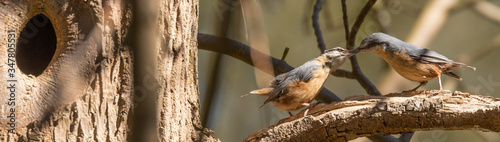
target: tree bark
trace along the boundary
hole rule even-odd
[[[404,93],[394,93],[383,96],[356,96],[348,98],[344,101],[330,104],[321,104],[309,110],[308,116],[303,117],[303,111],[292,117],[283,119],[279,122],[267,128],[258,131],[250,135],[245,141],[346,141],[365,136],[370,136],[378,134],[396,134],[416,131],[437,130],[474,130],[500,132],[500,99],[459,92],[449,93],[439,93],[438,89],[429,91],[424,91]]]
[[[134,129],[131,124],[136,123],[136,106],[143,98],[134,96],[140,87],[134,85],[134,54],[127,43],[133,16],[132,4],[128,1],[107,1],[95,0],[83,1],[5,0],[0,3],[0,47],[1,73],[0,104],[0,141],[27,141],[31,140],[50,141],[128,141]],[[166,141],[217,141],[212,131],[201,127],[199,116],[197,53],[198,1],[178,0],[157,0],[158,9],[154,11],[158,14],[158,18],[154,19],[156,32],[152,49],[159,55],[152,57],[156,62],[155,70],[151,70],[158,85],[158,95],[152,94],[157,110],[153,116],[158,126],[151,128],[159,136],[155,139]],[[35,49],[54,50],[53,54],[47,54],[49,65],[31,69],[42,73],[35,75],[27,74],[30,70],[24,70],[18,66],[31,67],[35,62],[19,62],[11,67],[7,65],[8,59],[19,60],[30,56],[9,56],[11,43],[18,52],[31,51]],[[43,18],[29,25],[28,21],[37,14],[44,14],[50,21],[56,36],[49,36],[39,28],[47,26]],[[40,34],[41,39],[56,38],[57,44],[51,45],[45,40],[34,38],[30,34]],[[6,88],[15,83],[14,95],[10,94],[13,90]],[[32,28],[27,32],[22,32],[25,27]],[[26,46],[22,45],[24,42],[33,44]],[[16,105],[6,105],[14,101]],[[9,69],[16,70],[12,74]],[[37,61],[30,57],[28,60]],[[11,113],[15,117],[8,117]],[[17,55],[22,55],[13,51]],[[151,86],[141,86],[147,88]]]

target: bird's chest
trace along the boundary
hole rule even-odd
[[[273,102],[276,106],[282,110],[290,111],[294,111],[299,109],[303,107],[302,103],[309,103],[315,98],[322,87],[327,78],[329,74],[329,71],[322,70],[318,70],[313,73],[315,74],[308,82],[297,80],[292,83],[290,83],[285,91],[287,94],[282,96],[275,102]]]
[[[388,54],[385,53],[379,54],[385,61],[391,65],[396,72],[405,78],[413,81],[420,82],[427,81],[432,79],[440,75],[441,71],[438,66],[438,65],[430,63],[423,63],[415,60],[405,55],[400,55],[406,53],[400,52],[402,53]]]

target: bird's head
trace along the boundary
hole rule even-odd
[[[399,40],[389,35],[382,33],[374,33],[374,34],[367,36],[361,43],[358,48],[354,49],[357,51],[362,52],[376,53],[380,51],[384,51],[388,46],[390,46],[391,41],[397,40],[398,42]]]
[[[331,65],[333,70],[334,70],[344,63],[345,61],[345,60],[354,55],[358,53],[353,50],[350,51],[340,47],[336,47],[331,49],[325,50],[325,54],[324,52],[323,57],[327,60],[325,61]]]

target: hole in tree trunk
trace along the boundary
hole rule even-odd
[[[21,32],[16,46],[16,61],[19,68],[24,74],[31,74],[35,76],[41,75],[51,61],[56,49],[56,44],[57,42],[55,32],[52,24],[49,18],[42,14],[39,14],[30,19]]]

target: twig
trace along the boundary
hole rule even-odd
[[[350,58],[351,62],[351,65],[353,69],[352,73],[354,74],[355,78],[365,90],[369,95],[376,96],[381,96],[381,94],[376,87],[361,71],[359,65],[355,56],[354,56]]]
[[[201,49],[215,52],[228,55],[232,57],[242,61],[250,65],[254,66],[253,62],[250,55],[251,50],[256,50],[248,46],[237,41],[225,38],[206,34],[198,33],[198,49]],[[295,69],[284,61],[273,57],[270,57],[272,61],[272,65],[274,70],[272,71],[262,70],[267,73],[270,74],[278,75],[289,71]],[[334,101],[340,101],[342,100],[333,93],[325,88],[322,89],[317,98],[317,99],[322,101],[326,103]],[[336,72],[332,73],[332,75],[337,76],[338,75],[350,76],[351,73],[347,71],[338,69]],[[253,53],[263,57],[268,55],[258,51],[254,51]],[[262,68],[256,67],[260,70]],[[340,76],[338,77],[344,77]]]
[[[324,42],[322,34],[319,23],[318,18],[319,20],[319,13],[321,9],[323,2],[323,0],[317,0],[315,5],[312,17],[312,26],[313,26],[316,37],[318,44],[318,48],[319,48],[321,53],[324,53],[325,49],[326,51],[326,46]]]
[[[301,115],[304,111],[295,116],[283,119],[279,122],[266,128],[262,129],[251,134],[243,141],[344,141],[348,141],[359,137],[382,134],[396,134],[410,132],[401,136],[400,140],[407,141],[408,137],[412,135],[412,131],[426,131],[438,129],[451,130],[475,130],[500,132],[500,119],[495,119],[500,117],[500,98],[495,98],[487,97],[460,92],[448,93],[439,93],[438,89],[437,90],[424,91],[401,94],[399,93],[389,94],[385,96],[355,96],[348,98],[344,101],[324,105],[321,104],[308,110],[308,116]]]
[[[356,37],[357,34],[362,23],[363,23],[364,19],[369,12],[371,8],[375,3],[378,0],[369,0],[363,8],[359,15],[358,16],[355,22],[350,31],[349,37],[347,43],[347,49],[352,49],[354,48],[354,44]],[[346,20],[348,20],[347,19],[343,19]],[[345,17],[347,18],[347,16]]]
[[[343,21],[345,32],[345,38],[347,42],[349,38],[349,24],[348,20],[347,11],[346,0],[341,0],[343,17]]]
[[[358,16],[353,26],[349,32],[348,28],[348,23],[347,8],[344,0],[342,0],[343,17],[346,34],[349,33],[346,40],[347,40],[347,49],[353,49],[356,35],[365,17],[368,13],[373,5],[375,4],[376,0],[372,0],[368,1]],[[380,92],[378,90],[361,71],[356,56],[353,56],[349,59],[351,60],[352,72],[354,75],[354,77],[360,84],[365,90],[368,94],[375,96],[381,96]]]
[[[352,72],[340,69],[337,69],[336,71],[332,73],[332,75],[338,77],[342,77],[350,79],[354,79],[356,78]]]
[[[289,49],[290,48],[286,47],[283,53],[281,60],[283,60],[284,61],[289,51]]]

